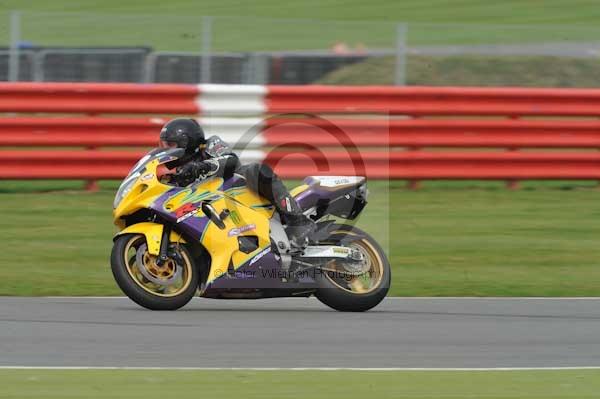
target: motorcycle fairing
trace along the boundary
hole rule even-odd
[[[153,255],[158,255],[160,250],[160,244],[164,226],[160,224],[149,222],[145,222],[141,223],[137,223],[128,227],[121,231],[120,231],[118,235],[129,234],[135,233],[144,235],[146,237],[146,241],[148,248],[148,252]],[[175,243],[186,243],[185,239],[175,231],[171,231],[170,236],[170,242]]]
[[[170,240],[174,242],[182,242],[184,236],[189,242],[200,241],[211,257],[211,265],[204,290],[209,293],[239,287],[256,291],[256,286],[277,289],[291,286],[278,274],[282,270],[280,260],[271,247],[269,222],[274,214],[274,207],[266,200],[247,188],[243,176],[235,175],[226,181],[217,177],[198,181],[187,187],[175,187],[161,183],[157,175],[157,169],[160,165],[178,158],[180,149],[153,150],[137,163],[122,184],[119,190],[125,193],[115,204],[114,215],[115,223],[123,230],[118,234],[136,233],[146,235],[150,253],[158,255],[164,223],[174,226]],[[313,203],[321,204],[357,189],[364,178],[343,177],[333,181],[314,177],[306,180],[306,184],[295,192],[305,210]],[[126,227],[124,218],[142,209],[151,209],[159,218],[156,223],[142,222]],[[202,203],[209,203],[219,215],[223,215],[224,229],[220,228],[202,212]],[[314,279],[308,278],[293,284],[299,295],[314,287]],[[255,246],[241,251],[239,237],[257,241]],[[255,278],[247,274],[254,271]],[[258,286],[256,279],[262,280]],[[232,278],[219,278],[225,276]]]
[[[158,198],[150,207],[188,237],[201,242],[211,257],[211,265],[206,284],[210,284],[220,277],[226,275],[229,270],[238,270],[242,265],[250,263],[255,267],[272,264],[277,260],[272,256],[262,256],[253,261],[259,255],[271,247],[270,237],[269,220],[274,210],[263,206],[266,201],[246,187],[239,184],[224,184],[222,178],[216,177],[194,183],[186,188],[173,188]],[[206,216],[201,209],[202,202],[208,202],[221,215],[225,210],[230,213],[223,220],[225,226],[222,230]],[[249,254],[240,250],[238,236],[256,236],[258,243],[258,247]],[[255,209],[252,205],[261,205]]]
[[[366,178],[359,176],[310,176],[304,179],[304,184],[291,192],[300,206],[303,210],[316,209],[317,219],[326,214],[330,214],[348,219],[354,219],[362,210],[366,204],[366,198],[367,194],[366,185]]]

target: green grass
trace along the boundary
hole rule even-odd
[[[391,295],[418,296],[600,296],[600,208],[599,193],[594,183],[578,184],[557,182],[528,184],[520,191],[503,190],[501,183],[426,183],[421,191],[405,190],[402,182],[370,182],[370,202],[358,224],[376,237],[387,250],[393,269]],[[54,192],[34,192],[36,181],[24,184],[3,182],[0,186],[0,211],[3,227],[0,231],[3,265],[0,295],[120,295],[112,278],[108,262],[114,229],[111,217],[113,190],[106,189],[94,194],[76,190],[73,182],[61,183],[71,190]],[[52,188],[49,182],[40,182],[44,190]]]
[[[59,370],[1,370],[0,375],[1,392],[0,398],[136,398],[217,398],[308,398],[347,399],[367,397],[409,399],[454,399],[475,398],[498,399],[568,399],[598,398],[600,389],[600,370],[463,372],[457,371],[392,372],[382,371],[224,371],[102,370],[69,371]]]
[[[598,87],[600,83],[600,59],[583,59],[563,57],[537,56],[440,56],[433,57],[419,56],[409,56],[407,64],[407,84],[412,85],[445,86],[492,86],[543,87]],[[321,79],[318,83],[336,85],[393,85],[396,63],[393,57],[382,58],[371,58],[365,61],[337,69]]]
[[[353,45],[360,42],[370,48],[395,47],[396,21],[410,22],[409,37],[410,44],[510,43],[531,42],[594,41],[599,33],[600,9],[594,1],[578,0],[567,2],[560,0],[546,0],[542,2],[506,1],[493,3],[483,0],[468,0],[452,3],[445,0],[409,1],[381,0],[366,2],[358,0],[300,1],[282,1],[270,0],[243,2],[238,0],[208,1],[175,0],[166,2],[155,0],[127,2],[113,0],[101,1],[33,1],[5,0],[0,3],[0,20],[8,21],[7,11],[14,9],[23,10],[22,39],[39,45],[72,46],[151,46],[158,50],[179,51],[199,51],[201,47],[202,15],[217,16],[213,24],[215,39],[212,48],[222,51],[328,49],[337,41],[344,41]],[[0,42],[8,43],[8,24],[0,24]],[[498,25],[516,24],[521,26],[506,27]]]
[[[0,4],[0,9],[16,9],[32,11],[55,11],[113,13],[128,15],[150,14],[167,15],[260,16],[282,18],[310,18],[319,19],[397,21],[447,23],[554,24],[584,23],[595,24],[600,20],[600,10],[594,0],[574,0],[567,3],[561,0],[527,1],[513,0],[491,3],[484,0],[466,0],[450,2],[446,0],[407,0],[400,2],[392,0],[377,0],[366,2],[359,0],[308,0],[300,1],[260,0],[249,2],[234,0],[209,1],[203,0],[173,0],[168,2],[156,0],[136,1],[100,0],[84,0],[75,2],[66,0],[57,0],[50,2],[43,0],[32,0],[25,2],[18,0],[3,0]]]

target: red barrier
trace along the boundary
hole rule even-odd
[[[484,120],[430,120],[420,119],[386,120],[376,119],[282,118],[272,118],[267,120],[262,135],[269,146],[289,146],[295,143],[308,143],[314,146],[349,146],[354,145],[359,147],[372,146],[376,147],[397,146],[416,148],[423,147],[464,147],[543,148],[600,148],[600,121]]]
[[[265,118],[262,124],[256,119],[216,118],[204,121],[211,134],[221,134],[231,142],[241,141],[245,148],[276,148],[271,152],[254,151],[251,158],[258,161],[263,158],[285,177],[299,178],[311,174],[366,174],[369,178],[426,179],[502,179],[512,181],[524,179],[600,179],[600,153],[475,152],[423,152],[415,150],[427,147],[518,148],[600,148],[600,121],[589,118],[600,116],[600,90],[426,87],[366,87],[199,85],[52,83],[0,83],[0,112],[17,113],[102,114],[124,114],[118,117],[33,116],[29,117],[11,115],[0,119],[0,146],[9,147],[149,147],[155,145],[159,129],[166,119],[147,117],[129,117],[125,114],[178,114],[195,115],[202,110],[212,117],[225,114],[263,117],[288,111],[295,114]],[[0,151],[0,179],[121,179],[142,152],[104,151],[16,151]],[[361,114],[353,117],[319,118],[318,114]],[[408,147],[411,151],[398,152],[397,147]],[[381,114],[401,114],[389,118],[382,118]],[[536,116],[536,119],[516,119],[522,116]],[[295,154],[290,148],[306,147]]]
[[[321,152],[310,151],[301,153],[271,152],[264,161],[275,167],[276,171],[293,178],[300,178],[310,174],[336,174],[349,175],[362,174],[360,162],[364,161],[367,176],[377,179],[384,178],[418,180],[453,179],[504,180],[541,179],[600,179],[600,154],[560,153],[526,153],[512,152],[490,153],[467,153],[395,152],[390,153],[374,152],[349,153],[341,152],[328,152],[324,158]]]
[[[97,114],[105,113],[164,114],[197,114],[199,110],[196,100],[198,93],[198,87],[194,85],[162,84],[135,84],[121,83],[117,84],[89,83],[1,83],[0,88],[0,112],[76,113]]]
[[[401,152],[383,153],[375,151],[359,153],[309,151],[297,153],[274,151],[267,155],[265,162],[273,166],[278,173],[290,178],[301,178],[313,174],[365,174],[372,178],[417,179],[490,179],[494,180],[547,179],[600,179],[600,154],[564,153],[525,153],[513,152],[491,153],[455,153]],[[0,179],[121,179],[144,153],[138,151],[0,151]]]
[[[267,110],[274,114],[285,113],[330,114],[340,113],[359,114],[373,113],[378,114],[439,115],[486,115],[507,116],[534,115],[557,116],[600,116],[600,89],[554,89],[433,87],[346,87],[324,86],[268,86]]]
[[[272,147],[287,147],[307,143],[319,147],[355,146],[360,147],[379,147],[396,146],[416,148],[425,147],[443,147],[558,148],[600,148],[600,121],[484,120],[437,120],[415,119],[389,120],[374,119],[282,118],[268,118],[258,130],[260,143]],[[93,147],[116,146],[139,146],[148,147],[156,145],[159,128],[169,119],[163,118],[80,118],[0,118],[0,146],[76,146]],[[219,126],[211,123],[213,130],[219,132]],[[226,131],[227,127],[223,125],[222,130]]]
[[[143,152],[119,151],[106,152],[102,151],[0,151],[0,179],[122,179],[143,154]]]
[[[53,147],[76,146],[93,147],[116,146],[140,146],[151,147],[156,145],[158,140],[158,133],[161,127],[168,119],[156,118],[79,118],[0,118],[0,146],[49,146]]]
[[[534,115],[555,116],[600,116],[600,89],[557,89],[501,88],[421,87],[368,87],[302,86],[186,85],[174,84],[85,83],[0,83],[0,112],[51,112],[99,114],[103,113],[196,114],[201,112],[200,103],[212,114],[254,114],[264,112],[273,114],[288,113],[322,114],[333,113],[353,114],[360,113],[420,115],[485,115],[508,116]]]

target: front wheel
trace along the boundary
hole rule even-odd
[[[197,291],[199,279],[199,273],[193,262],[191,254],[185,246],[178,245],[172,249],[174,256],[161,265],[156,264],[157,257],[148,253],[145,236],[128,234],[116,238],[111,255],[111,267],[114,278],[121,289],[128,297],[141,306],[153,310],[175,310],[185,305],[190,301]]]
[[[329,244],[346,246],[358,251],[362,254],[363,260],[361,264],[346,265],[341,261],[331,261],[326,270],[321,273],[318,280],[320,286],[315,295],[321,302],[334,309],[341,311],[361,312],[371,309],[380,303],[386,296],[390,286],[391,276],[390,264],[382,248],[372,237],[358,228],[348,225],[337,225],[328,241]],[[348,270],[352,270],[353,274],[347,274]]]

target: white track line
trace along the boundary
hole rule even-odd
[[[384,301],[395,300],[443,300],[447,299],[456,300],[471,300],[475,299],[480,300],[600,300],[600,297],[387,297]],[[127,299],[127,296],[37,296],[33,297],[29,296],[5,296],[4,298],[12,298],[10,299],[22,298],[29,299],[34,298],[57,299]],[[207,298],[194,297],[193,300],[203,300]],[[269,298],[272,299],[286,299],[284,298]]]
[[[0,370],[169,370],[192,371],[380,371],[470,371],[479,371],[483,372],[496,371],[547,371],[578,370],[600,370],[600,366],[564,367],[507,367],[485,368],[420,368],[400,367],[378,368],[346,367],[293,367],[289,368],[281,367],[159,367],[97,366],[99,367],[91,366],[0,366]]]
[[[170,370],[193,371],[223,371],[227,370],[252,371],[476,371],[484,372],[495,371],[523,371],[600,370],[600,366],[531,367],[476,367],[466,368],[462,367],[456,368],[451,367],[445,368],[436,367],[428,368],[400,367],[369,368],[355,367],[237,367],[152,367],[120,366],[0,366],[0,370]],[[541,300],[600,300],[600,297],[476,297],[390,297],[385,300],[401,300],[408,299],[412,300],[451,299],[466,299],[521,300],[527,299]],[[60,299],[125,299],[128,297],[120,296],[49,296],[37,298]],[[25,298],[36,298],[34,297],[21,297]]]

